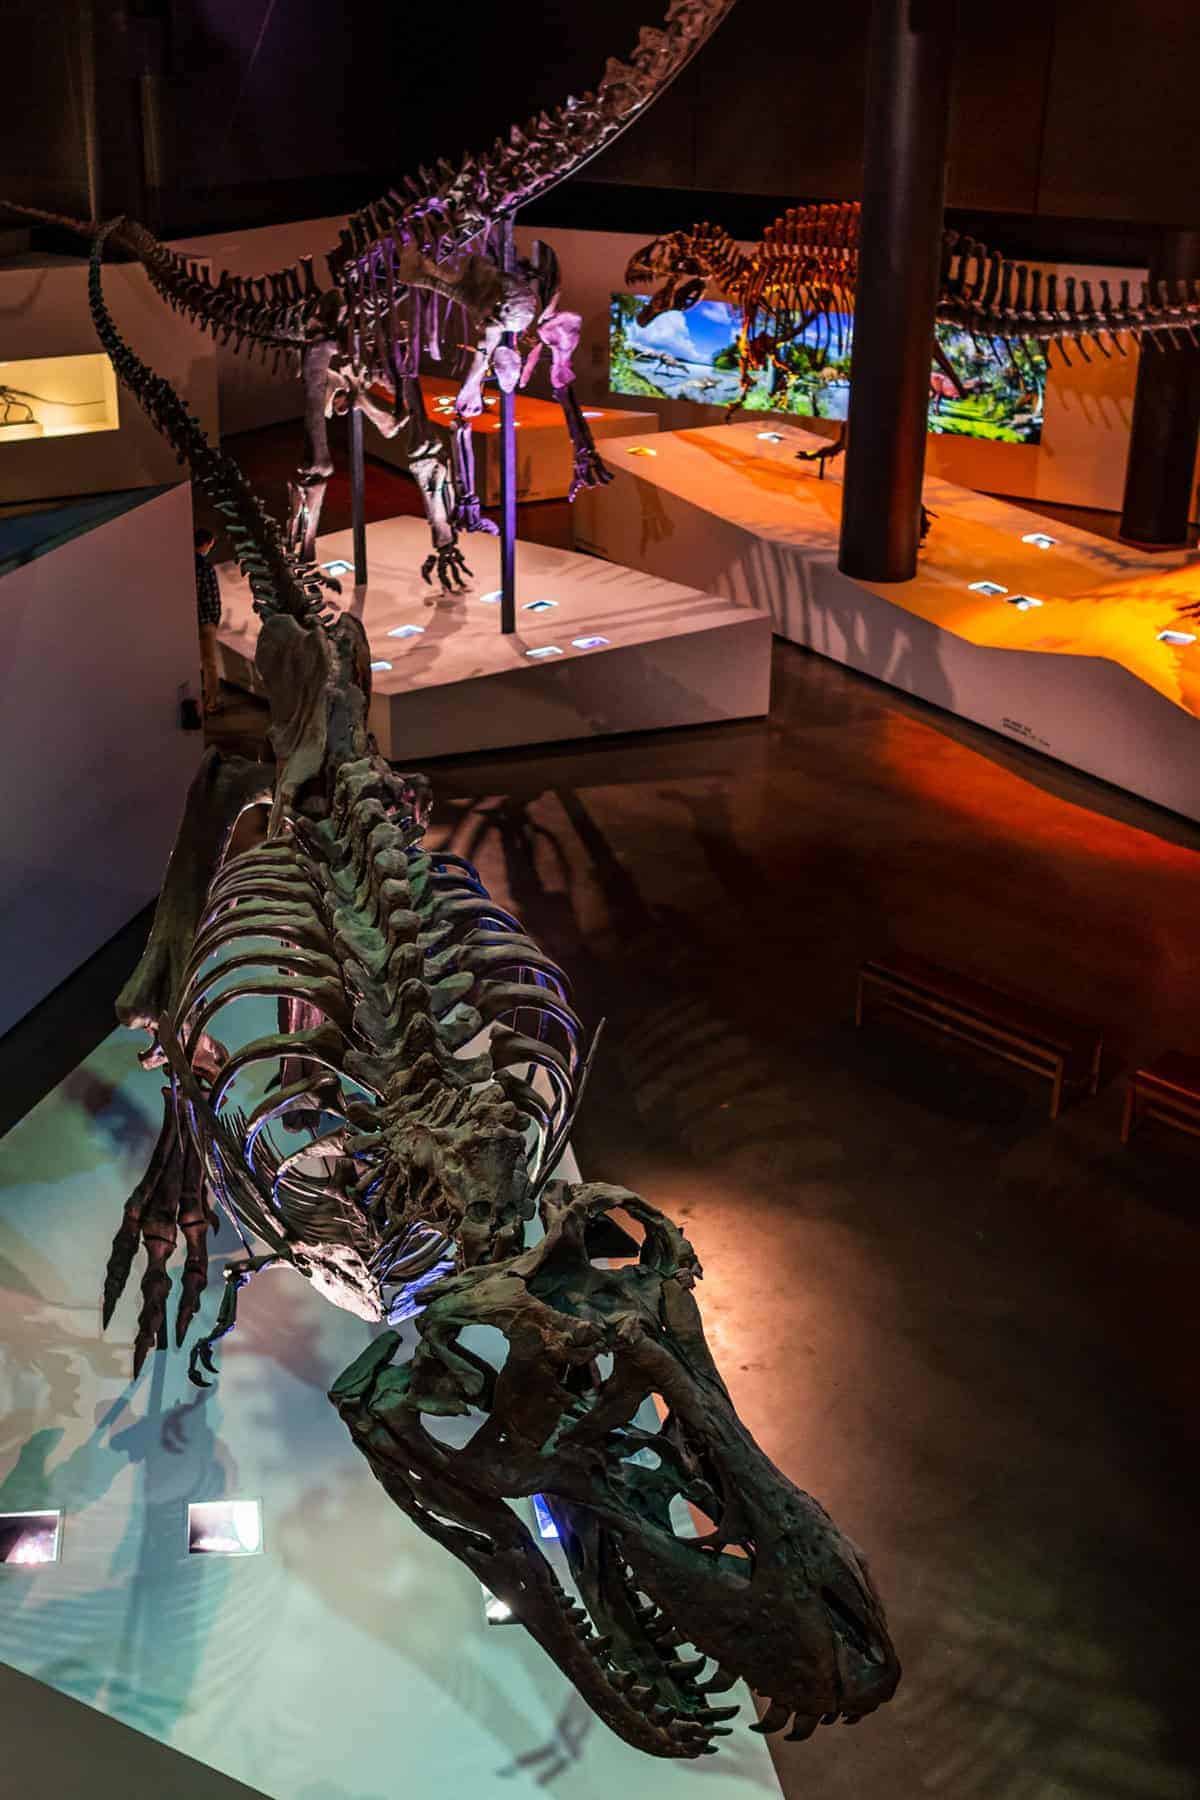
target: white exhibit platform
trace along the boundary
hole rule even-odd
[[[0,1142],[0,1290],[5,1342],[0,1511],[63,1510],[60,1560],[40,1567],[0,1565],[3,1656],[10,1665],[277,1800],[540,1800],[602,1800],[651,1794],[661,1800],[779,1800],[780,1790],[745,1687],[720,1697],[742,1708],[718,1754],[691,1762],[647,1759],[599,1722],[520,1626],[486,1624],[480,1585],[465,1566],[422,1534],[386,1497],[325,1394],[372,1337],[374,1329],[331,1306],[291,1270],[260,1275],[241,1294],[238,1327],[219,1347],[217,1384],[205,1392],[188,1384],[186,1350],[153,1354],[137,1383],[128,1382],[141,1261],[106,1336],[100,1333],[98,1293],[112,1234],[158,1133],[161,1077],[136,1065],[137,1037],[116,1032]],[[185,1517],[189,1502],[256,1499],[262,1508],[262,1554],[188,1555]],[[223,1261],[241,1250],[227,1223],[211,1246],[215,1262],[194,1335],[213,1328]],[[251,1001],[261,1015],[261,1029],[274,1029],[271,1004]]]
[[[523,502],[567,497],[573,473],[573,447],[561,406],[520,391],[515,397],[518,501]],[[477,492],[486,507],[500,504],[500,423],[497,391],[490,388],[485,395],[485,411],[471,421]],[[603,456],[603,439],[659,431],[658,413],[650,410],[621,409],[588,403],[581,408]],[[423,376],[420,383],[427,412],[433,420],[446,425],[453,422],[453,403],[461,384],[445,377]],[[369,454],[406,470],[408,461],[397,442],[368,427],[364,445]],[[378,390],[379,399],[390,401],[390,390]]]
[[[360,604],[376,667],[370,720],[384,756],[404,760],[761,716],[769,704],[771,623],[767,615],[726,598],[573,553],[522,542],[517,547],[517,632],[506,637],[499,632],[500,539],[474,533],[460,540],[472,576],[468,593],[448,597],[422,580],[419,569],[431,550],[428,526],[418,517],[396,517],[367,526],[368,584],[362,597],[354,594],[352,573],[338,572],[345,607]],[[251,687],[258,624],[248,584],[232,563],[219,567],[223,609],[220,643],[226,679]],[[351,532],[320,538],[317,555],[322,564],[352,561]]]
[[[1147,554],[950,483],[927,478],[924,501],[936,517],[914,581],[894,584],[864,582],[836,569],[841,507],[841,461],[820,481],[813,464],[796,461],[796,453],[829,441],[761,414],[751,421],[607,444],[606,454],[616,480],[576,501],[576,545],[636,569],[706,586],[738,603],[768,610],[778,634],[1192,819],[1200,819],[1200,623],[1180,618],[1181,608],[1200,603],[1200,555],[1182,552]]]

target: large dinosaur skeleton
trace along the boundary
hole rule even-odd
[[[536,243],[531,261],[511,253],[511,222],[520,207],[575,173],[637,119],[689,62],[730,9],[734,0],[670,0],[662,29],[644,28],[628,63],[611,59],[597,88],[497,140],[491,151],[424,169],[352,216],[325,260],[331,285],[321,288],[308,255],[292,266],[254,279],[222,272],[215,281],[202,264],[169,248],[138,223],[124,222],[112,232],[112,245],[139,260],[168,304],[225,342],[292,368],[304,382],[305,453],[291,490],[290,542],[304,561],[312,561],[326,486],[332,473],[328,417],[357,408],[387,436],[397,438],[420,490],[434,546],[421,571],[448,591],[462,590],[469,572],[459,542],[460,531],[494,532],[475,491],[470,421],[484,409],[483,385],[491,377],[508,394],[529,381],[544,349],[550,353],[550,387],[564,414],[574,451],[569,497],[610,479],[574,393],[571,357],[579,339],[580,315],[559,309],[558,263],[548,246]],[[417,377],[423,354],[440,359],[443,346],[460,345],[464,356],[451,429],[429,421]],[[93,226],[14,207],[91,237]]]
[[[854,1721],[892,1696],[900,1673],[865,1562],[819,1506],[771,1464],[741,1423],[707,1348],[692,1289],[702,1273],[690,1243],[664,1214],[625,1189],[553,1178],[585,1081],[589,1054],[565,976],[459,857],[420,846],[430,802],[423,778],[393,772],[368,734],[369,650],[357,617],[327,609],[318,572],[297,560],[236,467],[115,332],[100,286],[104,231],[93,246],[90,286],[94,322],[118,373],[221,510],[263,620],[255,659],[270,701],[273,767],[208,753],[190,791],[145,955],[117,1002],[121,1020],[150,1034],[142,1062],[165,1073],[163,1128],[148,1172],[127,1203],[105,1275],[104,1322],[111,1318],[140,1244],[146,1252],[134,1369],[165,1336],[170,1260],[180,1233],[187,1242],[175,1336],[182,1343],[206,1285],[206,1232],[217,1208],[233,1220],[248,1253],[229,1264],[216,1328],[192,1352],[192,1375],[203,1385],[216,1340],[233,1325],[239,1288],[260,1268],[291,1268],[349,1313],[387,1325],[330,1393],[376,1477],[402,1510],[503,1600],[603,1720],[630,1744],[654,1755],[690,1759],[713,1751],[737,1706],[712,1703],[742,1678],[769,1700],[757,1729],[808,1737],[819,1722]],[[542,1494],[556,1522],[577,1596],[570,1596],[512,1502]],[[614,1213],[642,1238],[635,1260],[617,1264],[596,1238]],[[247,1000],[278,1009],[273,1030],[238,1021]],[[247,811],[257,807],[263,831],[243,848]],[[689,1507],[708,1522],[699,1536],[679,1523]]]
[[[862,210],[856,202],[791,208],[765,230],[762,243],[745,253],[723,228],[706,223],[657,237],[634,254],[625,271],[629,286],[658,283],[638,317],[643,326],[665,311],[686,310],[711,291],[731,300],[742,314],[737,349],[741,384],[738,407],[763,371],[777,377],[782,405],[796,373],[780,353],[803,333],[816,326],[816,349],[845,351],[845,320],[853,314]],[[1070,344],[1089,362],[1089,343],[1106,356],[1126,353],[1123,336],[1162,349],[1197,346],[1200,321],[1200,281],[1142,283],[1137,299],[1124,279],[1114,297],[1110,282],[1060,278],[1009,260],[972,238],[947,230],[944,234],[936,318],[969,334],[977,345],[1005,354],[1022,380],[1038,383],[1041,372],[1026,347],[1037,344],[1048,358],[1053,345],[1068,365]],[[942,375],[958,392],[959,380],[934,344]]]

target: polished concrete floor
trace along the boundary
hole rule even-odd
[[[465,852],[577,979],[580,1011],[608,1025],[576,1142],[586,1174],[627,1184],[685,1221],[707,1271],[700,1293],[714,1346],[743,1417],[787,1474],[816,1494],[871,1556],[907,1673],[894,1705],[861,1725],[774,1747],[788,1800],[889,1800],[928,1793],[1002,1800],[1170,1800],[1197,1792],[1192,1667],[1198,1160],[1152,1138],[1118,1147],[1122,1067],[1168,1044],[1194,1049],[1199,832],[791,647],[778,644],[770,721],[436,766],[436,840]],[[882,1026],[852,1029],[855,965],[889,943],[916,948],[1095,1015],[1109,1031],[1102,1093],[1050,1124],[1043,1085]],[[108,1029],[107,998],[135,951],[131,940],[76,981],[73,1014]]]
[[[1189,1548],[1195,1513],[1196,1166],[1156,1142],[1119,1148],[1120,1068],[1170,1043],[1195,1048],[1197,834],[781,644],[770,723],[436,770],[439,838],[468,854],[577,979],[584,1016],[609,1020],[576,1146],[585,1173],[631,1186],[685,1221],[707,1271],[699,1296],[736,1404],[769,1453],[870,1552],[907,1672],[895,1705],[868,1722],[776,1750],[788,1799],[887,1800],[921,1794],[1121,1800],[1196,1793]],[[1108,1028],[1109,1057],[1101,1095],[1050,1123],[1044,1086],[947,1053],[883,1025],[855,1033],[851,1009],[857,962],[891,943],[914,948],[1092,1014]]]
[[[699,1292],[713,1345],[741,1415],[786,1474],[817,1495],[870,1556],[906,1672],[895,1703],[855,1728],[824,1729],[807,1745],[772,1742],[787,1800],[1184,1800],[1200,1791],[1194,1651],[1199,1156],[1154,1136],[1118,1145],[1123,1069],[1166,1046],[1198,1050],[1200,831],[788,645],[777,644],[769,721],[435,765],[435,841],[465,852],[575,978],[580,1012],[608,1023],[575,1144],[586,1175],[628,1185],[685,1222],[707,1272]],[[1105,1024],[1108,1052],[1101,1093],[1050,1123],[1043,1084],[881,1024],[853,1030],[855,967],[890,944],[911,948],[1045,996]],[[69,1009],[76,1042],[109,1029],[108,999],[136,950],[131,932],[0,1046],[26,1083],[54,1079],[54,1006]],[[219,722],[227,741],[253,741],[262,717],[245,704]]]

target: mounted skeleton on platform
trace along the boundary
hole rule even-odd
[[[421,493],[434,544],[421,573],[451,591],[466,585],[460,532],[497,529],[483,515],[475,487],[470,421],[483,409],[483,383],[491,377],[507,393],[528,382],[543,351],[550,352],[550,388],[562,408],[574,449],[569,497],[610,479],[575,396],[571,358],[579,338],[580,315],[559,309],[557,262],[547,245],[535,245],[532,260],[518,259],[511,251],[511,222],[520,208],[578,171],[629,126],[683,69],[731,7],[733,0],[670,0],[662,29],[644,28],[629,62],[610,60],[596,90],[514,128],[487,152],[423,170],[352,216],[325,259],[331,286],[320,287],[310,258],[256,279],[222,273],[215,281],[198,261],[173,251],[140,225],[125,221],[112,230],[112,245],[139,259],[160,295],[220,340],[297,371],[304,386],[305,456],[292,487],[290,545],[306,562],[313,558],[324,494],[332,471],[327,424],[330,414],[358,408],[387,435],[399,439]],[[465,353],[452,430],[431,422],[424,411],[418,377],[421,358],[458,345]],[[13,209],[91,236],[94,226],[25,208]]]
[[[702,1271],[687,1239],[663,1214],[625,1189],[553,1179],[587,1075],[586,1037],[563,974],[460,857],[421,848],[430,799],[422,777],[394,773],[369,736],[370,653],[358,619],[329,612],[319,572],[298,560],[237,469],[116,333],[100,289],[104,231],[92,250],[92,314],[115,369],[221,511],[262,620],[255,662],[270,704],[273,767],[208,753],[192,786],[144,957],[117,1002],[121,1019],[150,1036],[142,1062],[165,1073],[163,1128],[149,1170],[127,1204],[105,1275],[104,1320],[113,1315],[140,1243],[146,1255],[134,1369],[165,1339],[170,1259],[180,1232],[188,1245],[175,1335],[181,1342],[203,1299],[207,1230],[217,1208],[233,1220],[248,1254],[229,1264],[218,1324],[193,1350],[194,1379],[213,1369],[212,1346],[233,1323],[238,1288],[260,1268],[292,1269],[336,1305],[368,1321],[415,1322],[415,1345],[384,1329],[330,1393],[380,1484],[411,1518],[502,1598],[600,1717],[629,1743],[653,1755],[690,1759],[713,1751],[737,1707],[711,1704],[742,1677],[769,1699],[758,1728],[806,1738],[821,1721],[855,1720],[891,1697],[900,1673],[865,1563],[817,1504],[772,1466],[741,1423],[707,1348],[692,1290]],[[579,1599],[571,1599],[511,1502],[539,1493],[552,1511]],[[636,1262],[614,1265],[595,1237],[616,1211],[642,1239]],[[275,1028],[228,1042],[239,1000],[273,1005]],[[455,1450],[427,1427],[451,1414],[479,1420],[470,1442]],[[502,1334],[507,1355],[494,1367],[469,1341],[478,1324]],[[683,1536],[672,1509],[682,1500],[709,1518],[705,1536]],[[235,850],[239,820],[260,808],[262,835]]]
[[[656,284],[637,320],[643,327],[665,311],[686,311],[711,292],[727,299],[742,313],[736,352],[742,385],[730,412],[742,405],[758,377],[765,373],[779,383],[780,404],[786,406],[795,371],[782,356],[787,346],[815,327],[814,350],[842,355],[848,348],[846,320],[853,316],[862,212],[857,202],[790,208],[764,231],[762,243],[744,253],[723,228],[705,223],[653,239],[630,258],[624,279],[632,287]],[[1122,337],[1160,349],[1197,347],[1200,322],[1200,281],[1143,283],[1137,299],[1123,280],[1114,296],[1109,282],[1059,278],[1008,260],[971,237],[947,230],[943,235],[936,320],[966,332],[978,347],[1008,360],[1021,382],[1037,390],[1045,377],[1028,349],[1036,344],[1048,358],[1053,346],[1069,366],[1071,344],[1087,362],[1089,342],[1106,357],[1126,353]],[[953,392],[962,394],[962,382],[935,341],[932,352]]]

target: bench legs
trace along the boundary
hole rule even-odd
[[[1121,1143],[1126,1146],[1129,1142],[1136,1119],[1136,1108],[1137,1090],[1134,1081],[1130,1080],[1127,1085],[1123,1111],[1120,1138]]]
[[[1064,1083],[1064,1061],[1060,1056],[1055,1062],[1049,1115],[1051,1120],[1057,1119],[1060,1115]]]

